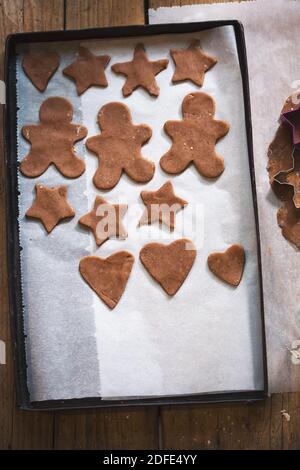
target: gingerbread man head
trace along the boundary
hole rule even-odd
[[[42,123],[48,124],[63,123],[61,124],[71,123],[73,116],[73,109],[71,103],[65,99],[60,97],[50,97],[43,102],[40,108],[39,116]]]
[[[108,131],[111,136],[119,137],[124,134],[129,127],[134,128],[131,117],[128,107],[118,102],[110,102],[101,108],[98,114],[98,124],[102,132]]]
[[[192,118],[194,120],[198,118],[202,120],[203,119],[207,120],[213,119],[215,112],[215,104],[213,98],[205,93],[200,92],[196,92],[187,95],[184,99],[182,103],[182,110],[183,118],[186,119]]]

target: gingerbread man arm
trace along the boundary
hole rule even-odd
[[[148,141],[151,137],[152,135],[152,131],[150,127],[146,125],[142,124],[142,125],[135,126],[135,134],[138,140],[141,144],[142,145]]]
[[[87,136],[88,131],[86,127],[78,125],[72,125],[75,134],[74,141],[75,142],[81,140]]]
[[[174,137],[178,131],[180,131],[184,126],[185,125],[181,122],[183,121],[177,121],[169,120],[171,121],[167,121],[164,125],[164,130],[168,136],[169,135],[170,137]]]
[[[22,134],[25,139],[30,142],[31,136],[32,131],[38,127],[35,125],[26,125],[28,126],[23,126],[22,130]]]
[[[224,121],[218,120],[213,120],[216,131],[217,137],[216,141],[217,140],[218,140],[225,136],[229,131],[230,126],[229,125],[229,124]]]
[[[98,155],[101,147],[102,140],[102,136],[101,135],[98,135],[91,137],[86,140],[86,146],[88,150]]]

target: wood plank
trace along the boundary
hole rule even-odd
[[[162,442],[163,448],[170,449],[192,448],[197,449],[282,449],[299,449],[300,445],[300,393],[292,394],[278,394],[274,395],[263,403],[247,405],[209,406],[195,406],[187,409],[173,407],[165,408],[162,412]],[[165,6],[179,6],[188,4],[211,3],[220,3],[227,0],[149,0],[150,8],[157,8]],[[281,412],[285,408],[292,418],[288,422]]]
[[[0,307],[0,340],[4,341],[6,346],[6,365],[0,365],[0,449],[7,449],[11,447],[11,443],[13,430],[13,410],[14,382],[13,378],[14,372],[13,368],[10,331],[8,300],[6,259],[6,224],[2,222],[5,220],[5,186],[4,167],[3,144],[3,118],[1,108],[0,118],[0,130],[1,134],[0,141],[0,216],[2,221],[0,228],[0,257],[1,261],[0,282],[0,294],[1,298]],[[3,80],[4,66],[3,68],[4,46],[6,36],[12,32],[21,30],[23,21],[22,0],[11,2],[7,0],[0,3],[0,49],[1,53],[0,60],[0,79]],[[0,104],[0,108],[4,105]]]
[[[12,359],[8,305],[6,261],[6,243],[5,224],[1,223],[0,232],[1,284],[0,339],[5,340],[7,348],[7,365],[1,366],[0,397],[0,447],[4,449],[51,449],[53,444],[53,431],[54,417],[53,413],[26,412],[16,409],[15,404],[14,373],[14,367]],[[64,23],[64,0],[49,0],[45,2],[41,0],[3,0],[0,5],[0,23],[1,61],[0,69],[1,79],[3,75],[3,63],[4,41],[8,33],[26,31],[32,31],[62,28]],[[1,219],[5,220],[4,170],[3,146],[1,137],[0,158],[0,209]],[[1,112],[0,124],[2,137],[2,129],[3,123]]]
[[[144,0],[132,0],[128,1],[120,0],[67,0],[66,15],[68,29],[77,28],[89,28],[93,27],[136,24],[144,24]]]
[[[282,418],[282,396],[278,393],[264,402],[248,404],[215,405],[205,406],[197,405],[190,407],[170,407],[162,409],[162,436],[163,448],[169,449],[264,449],[281,448]]]
[[[158,9],[156,8],[163,7],[182,6],[186,5],[214,3],[218,3],[233,2],[237,0],[149,0],[149,8]],[[238,0],[241,1],[246,1],[244,0]]]
[[[55,423],[55,433],[54,448],[59,449],[153,449],[158,448],[158,407],[148,408],[120,409],[68,412],[56,412]],[[98,26],[129,24],[143,24],[144,20],[143,0],[131,0],[130,2],[121,0],[67,0],[66,11],[66,28],[84,28]]]

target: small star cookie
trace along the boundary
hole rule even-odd
[[[215,58],[205,54],[199,46],[200,42],[195,39],[187,49],[172,49],[170,52],[176,66],[174,74],[172,78],[173,83],[189,80],[201,87],[203,84],[205,72],[212,68],[217,62]]]
[[[80,95],[92,86],[107,87],[108,83],[105,74],[105,69],[110,60],[110,56],[106,55],[101,56],[97,56],[84,47],[80,47],[78,56],[75,61],[63,70],[63,74],[74,80],[76,84],[77,94]]]
[[[126,213],[128,206],[124,204],[110,204],[104,200],[101,196],[96,196],[93,209],[79,219],[79,223],[87,228],[92,230],[94,234],[95,240],[98,246],[102,245],[107,239],[114,237],[123,239],[127,237],[127,232],[123,225],[122,220]]]
[[[134,181],[140,183],[147,183],[153,176],[155,169],[154,163],[142,157],[141,152],[141,147],[150,139],[152,132],[150,128],[145,124],[137,125],[133,125],[129,109],[126,105],[116,102],[112,102],[103,106],[98,113],[98,123],[101,130],[101,134],[87,139],[86,144],[87,148],[98,156],[99,160],[99,166],[93,178],[93,182],[98,189],[112,189],[119,181],[123,171]]]
[[[154,77],[168,66],[168,59],[164,59],[155,61],[149,61],[144,48],[143,44],[137,44],[135,48],[133,60],[129,62],[119,63],[112,65],[112,70],[116,73],[122,74],[128,76],[122,90],[124,97],[130,96],[136,88],[141,87],[145,89],[151,95],[157,97],[159,94],[159,88]]]
[[[188,203],[175,195],[172,183],[169,180],[156,191],[141,191],[141,198],[146,206],[138,225],[151,224],[157,221],[166,225],[170,231],[173,231],[175,226],[175,216],[177,212],[185,207]]]
[[[37,184],[35,187],[36,191],[36,197],[31,207],[26,211],[26,217],[38,219],[42,222],[47,232],[50,233],[61,220],[74,217],[75,213],[74,209],[67,203],[67,186],[62,185],[52,188],[47,187],[41,184]]]

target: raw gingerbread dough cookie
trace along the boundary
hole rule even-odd
[[[86,214],[79,219],[79,223],[93,231],[96,242],[98,246],[102,245],[105,241],[112,237],[125,239],[128,235],[126,230],[123,225],[122,220],[127,210],[128,205],[122,204],[110,204],[104,200],[101,196],[96,196],[92,211]]]
[[[79,50],[78,56],[75,61],[63,70],[63,74],[74,80],[76,84],[77,94],[80,95],[88,89],[89,87],[94,86],[107,87],[108,83],[105,74],[105,69],[110,60],[110,56],[106,55],[101,56],[97,56],[84,47],[80,47]]]
[[[46,171],[52,162],[58,170],[66,177],[73,178],[79,177],[85,171],[85,163],[75,154],[74,147],[75,142],[83,139],[87,134],[87,129],[83,126],[71,123],[73,115],[73,108],[70,102],[63,98],[59,97],[52,97],[45,100],[41,105],[39,114],[40,118],[40,124],[36,125],[27,125],[22,128],[22,133],[25,139],[31,143],[31,148],[28,154],[22,161],[20,165],[20,169],[23,175],[30,177],[37,177]]]
[[[154,279],[158,282],[168,295],[172,296],[176,293],[184,282],[193,265],[196,255],[196,248],[190,240],[186,239],[181,239],[173,242],[168,245],[157,243],[150,243],[144,246],[140,252],[140,260],[146,269]]]
[[[177,212],[185,207],[189,203],[175,195],[171,181],[167,181],[156,191],[141,191],[141,198],[146,206],[138,225],[151,224],[157,221],[165,224],[173,232],[175,225],[175,216]]]
[[[190,80],[198,86],[202,86],[203,84],[205,72],[212,68],[218,61],[214,58],[204,53],[200,47],[200,41],[196,40],[195,39],[187,49],[171,49],[170,52],[175,64],[175,71],[171,81],[175,83],[186,80]]]
[[[60,59],[58,54],[54,52],[43,52],[38,53],[34,52],[29,52],[25,54],[22,62],[22,66],[25,73],[34,86],[41,92],[45,91],[47,87],[49,81],[59,67]]]
[[[164,130],[171,138],[173,143],[169,151],[161,157],[160,164],[163,170],[171,174],[176,174],[180,173],[186,169],[190,163],[193,163],[200,174],[205,177],[210,178],[214,178],[220,175],[224,169],[224,163],[222,158],[218,156],[215,150],[215,146],[217,141],[228,133],[229,125],[223,121],[218,121],[214,119],[215,105],[213,98],[205,93],[199,92],[187,95],[183,100],[182,107],[183,121],[167,121],[164,126]]]
[[[150,95],[157,96],[159,95],[159,88],[154,77],[168,66],[168,59],[157,60],[152,62],[148,60],[143,44],[139,44],[135,47],[133,60],[129,62],[119,63],[112,65],[112,70],[116,73],[122,74],[128,76],[122,90],[124,97],[130,96],[136,88],[141,87],[148,91]]]
[[[133,255],[126,251],[120,251],[106,258],[102,258],[95,256],[88,256],[82,259],[81,260],[79,266],[80,272],[83,278],[87,283],[97,294],[108,307],[112,309],[117,305],[124,292],[134,261]]]
[[[86,145],[89,150],[97,155],[99,159],[99,166],[93,178],[93,182],[98,189],[111,189],[117,184],[123,171],[134,181],[140,183],[146,183],[154,176],[155,164],[143,158],[141,154],[141,148],[150,138],[152,134],[151,130],[147,125],[143,124],[137,126],[133,125],[129,109],[126,105],[116,102],[112,102],[103,106],[98,113],[98,123],[101,130],[101,134],[87,139]]]
[[[245,260],[245,253],[244,248],[240,245],[236,244],[231,246],[224,252],[219,252],[213,253],[209,255],[207,260],[210,271],[214,274],[220,279],[230,285],[234,286],[238,286],[241,280],[244,268]]]
[[[52,188],[47,187],[41,184],[37,184],[35,187],[36,191],[36,197],[31,207],[27,210],[26,215],[27,217],[32,218],[39,219],[43,224],[49,234],[61,220],[74,217],[75,213],[74,209],[67,203],[67,186],[59,186]]]

